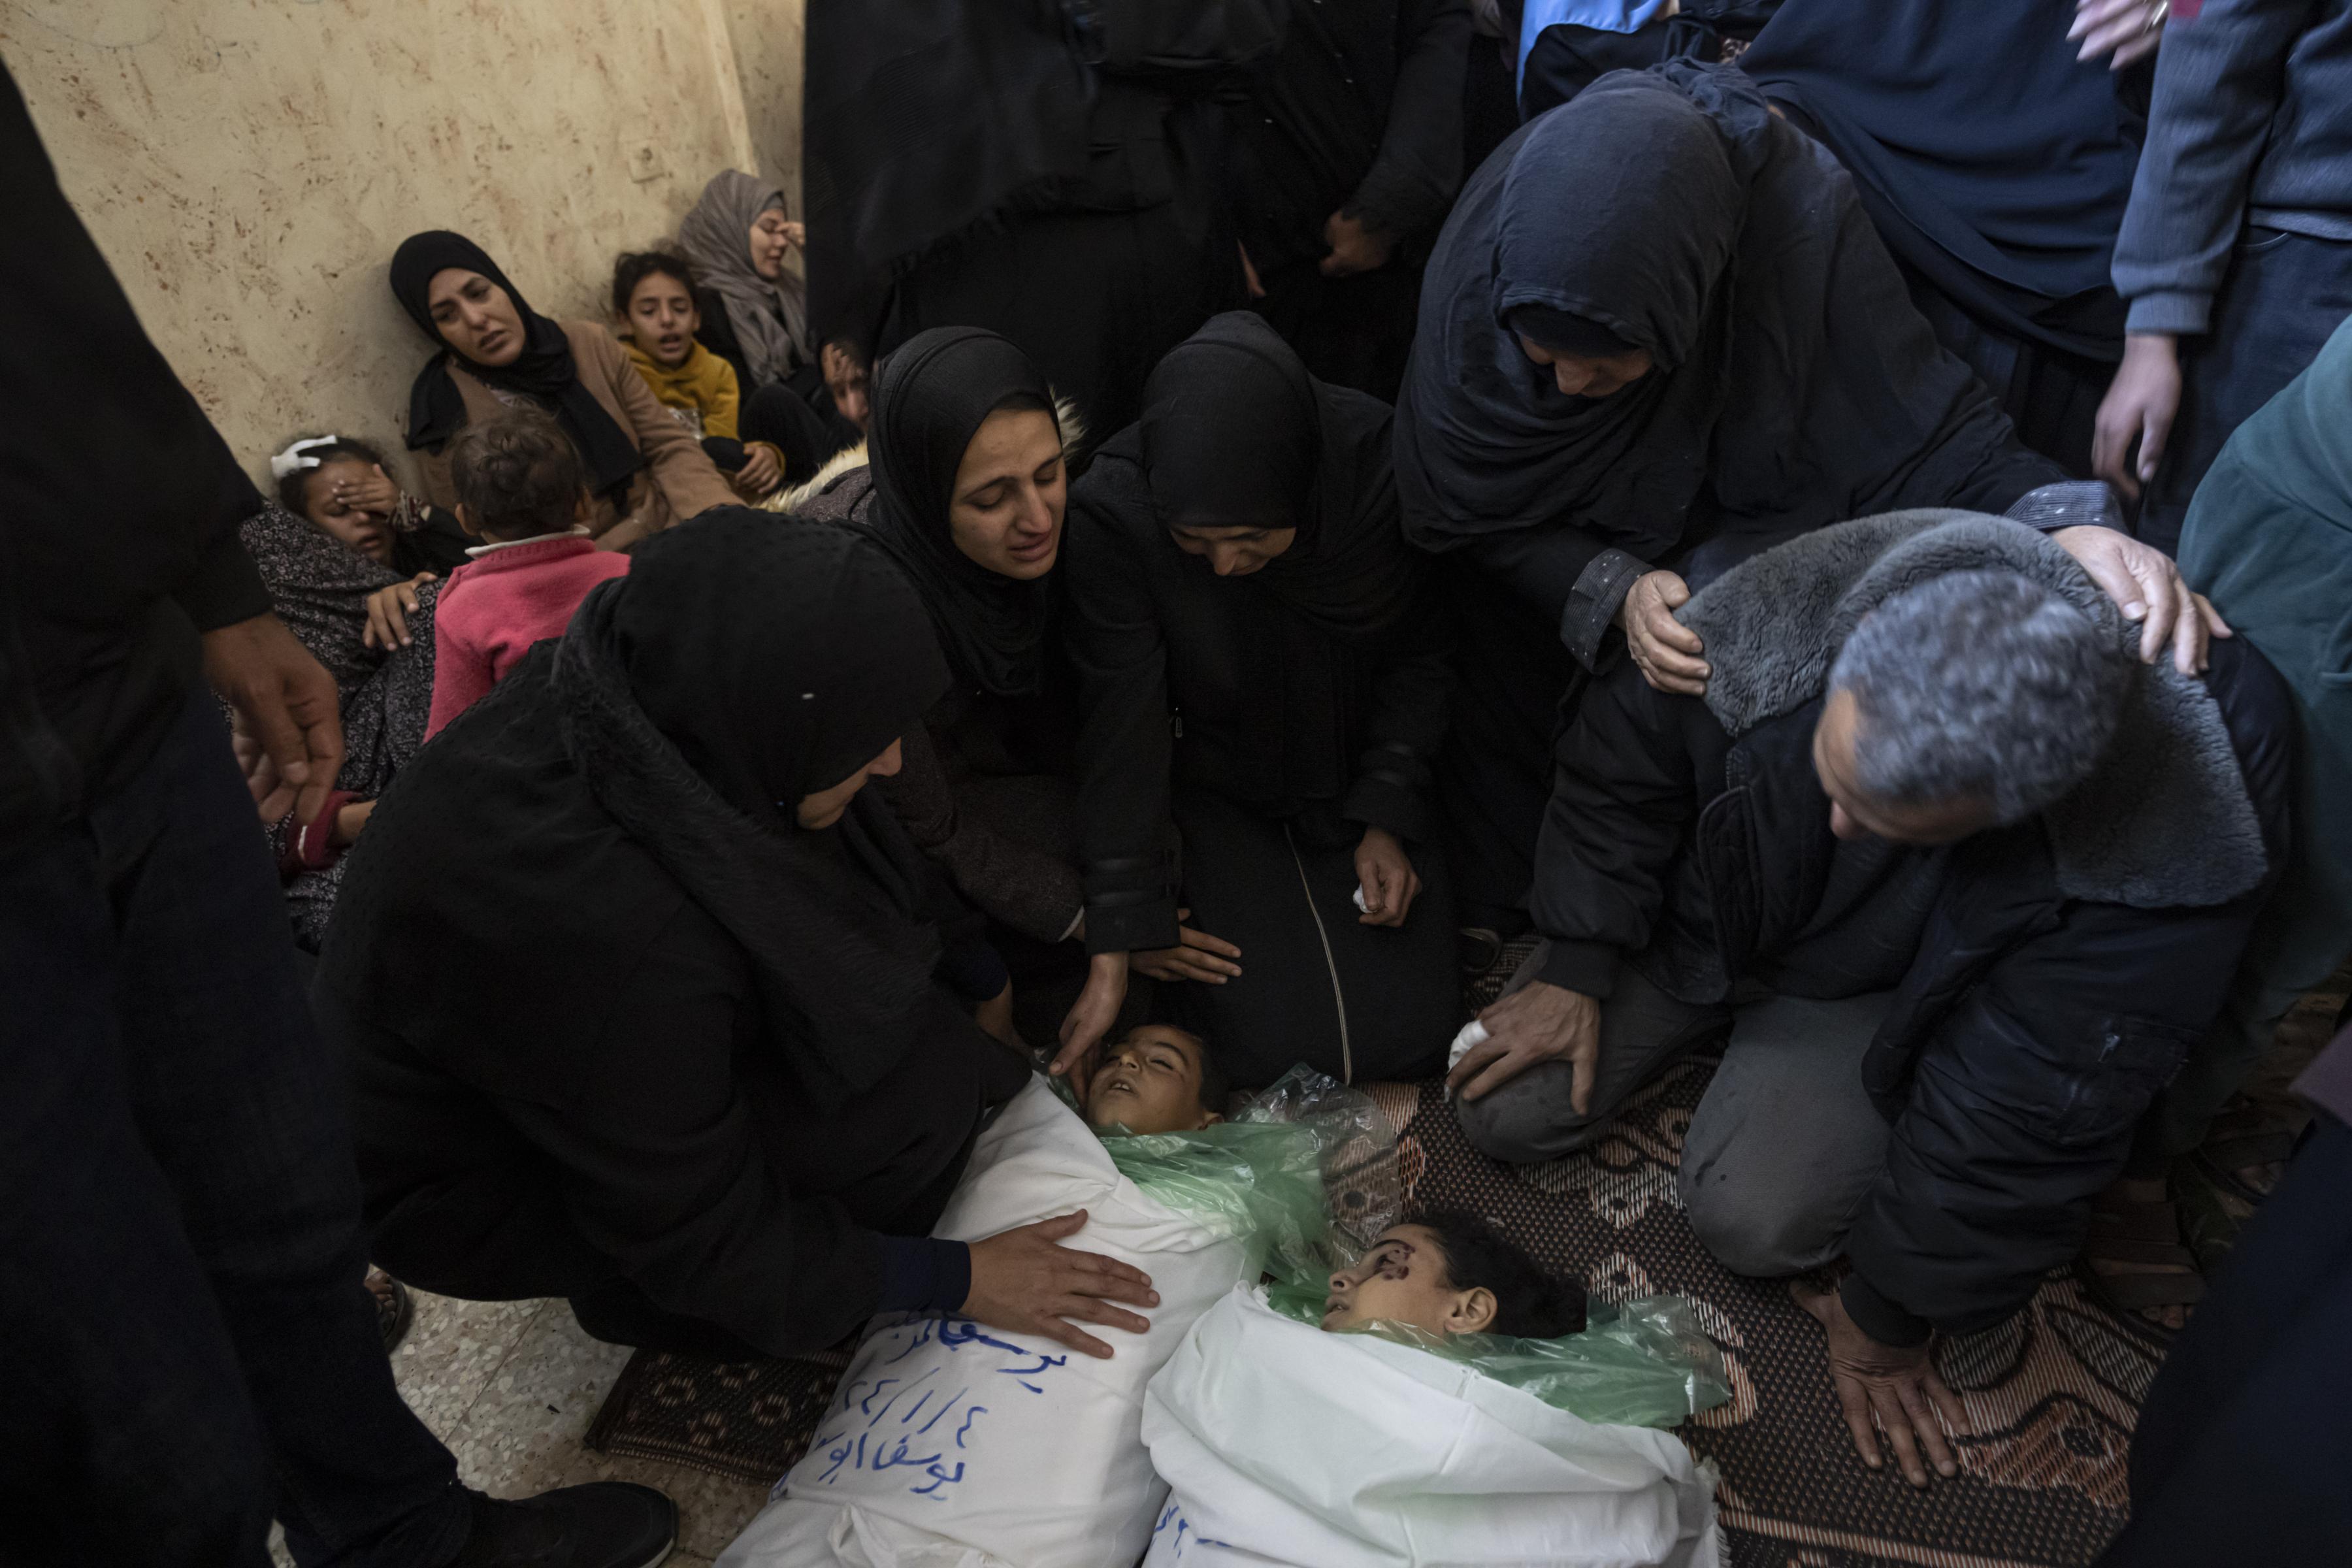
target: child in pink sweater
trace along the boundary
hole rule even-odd
[[[585,527],[591,507],[580,458],[569,437],[550,416],[524,406],[469,425],[452,441],[450,466],[457,521],[467,532],[484,541],[443,584],[436,609],[433,694],[425,733],[428,740],[506,676],[537,641],[562,636],[577,606],[594,585],[629,571],[626,555],[598,549]]]

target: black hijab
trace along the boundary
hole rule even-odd
[[[628,575],[602,584],[583,602],[556,651],[550,680],[566,752],[601,806],[744,947],[777,1032],[796,1044],[795,1071],[822,1100],[836,1105],[872,1087],[902,1056],[926,1016],[939,940],[919,918],[923,864],[887,809],[864,790],[835,827],[807,831],[793,815],[801,797],[840,783],[914,724],[948,683],[917,595],[860,531],[814,521],[782,525],[770,513],[720,507],[640,545]]]
[[[1582,529],[1649,561],[1684,542],[1702,499],[1714,523],[1769,533],[1863,514],[1920,474],[1927,453],[1941,454],[1934,472],[1969,473],[2011,438],[2007,424],[1982,408],[1969,369],[1938,348],[1833,158],[1769,113],[1761,92],[1734,68],[1675,61],[1641,72],[1614,72],[1508,138],[1467,184],[1429,267],[1413,354],[1397,411],[1396,476],[1409,536],[1439,552],[1486,534],[1561,526]],[[1569,397],[1524,353],[1508,318],[1528,308],[1576,317],[1654,356],[1652,372],[1611,396]]]
[[[1044,579],[1023,583],[991,572],[964,555],[952,540],[950,519],[956,474],[973,436],[991,413],[1014,400],[1026,400],[1052,413],[1052,396],[1046,383],[1022,349],[997,334],[974,327],[944,327],[919,333],[885,359],[875,379],[868,445],[875,499],[866,521],[876,539],[915,584],[957,678],[1000,696],[1028,695],[1039,689],[1049,591]]]
[[[2064,351],[2112,360],[2120,353],[2125,310],[2108,278],[2113,247],[2131,190],[2145,125],[2143,71],[2113,72],[2104,60],[2080,61],[2067,34],[2074,8],[2036,0],[1809,0],[1781,7],[1738,61],[1740,68],[1798,112],[1850,172],[1887,246],[1979,315]]]
[[[1243,525],[1298,530],[1291,547],[1255,574],[1265,586],[1320,628],[1342,637],[1367,635],[1391,626],[1412,604],[1425,574],[1426,559],[1406,543],[1399,524],[1388,452],[1390,420],[1377,401],[1316,383],[1288,344],[1253,311],[1219,314],[1162,359],[1147,383],[1139,430],[1141,463],[1161,527]]]
[[[417,375],[412,388],[406,444],[410,449],[438,448],[465,426],[467,416],[462,397],[447,369],[453,353],[431,317],[426,296],[433,277],[453,267],[479,273],[506,290],[525,331],[523,352],[507,366],[487,367],[461,358],[468,373],[490,386],[519,395],[552,412],[577,446],[590,472],[590,488],[600,494],[621,489],[645,464],[636,444],[580,381],[569,342],[558,322],[536,313],[487,253],[465,237],[447,231],[426,231],[410,237],[397,248],[389,271],[392,291],[410,318],[442,349]]]

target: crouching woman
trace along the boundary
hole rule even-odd
[[[318,980],[321,1019],[350,1056],[373,1256],[419,1288],[479,1300],[565,1296],[586,1331],[612,1342],[745,1358],[827,1346],[879,1309],[959,1310],[990,1326],[1040,1331],[1066,1319],[1141,1328],[1112,1301],[1150,1305],[1150,1281],[1133,1268],[1055,1245],[1082,1222],[1066,1215],[969,1245],[928,1238],[988,1112],[1027,1081],[1026,1064],[983,1035],[940,983],[940,939],[921,917],[924,863],[864,785],[898,767],[899,736],[948,684],[919,599],[856,531],[733,509],[646,542],[629,574],[595,588],[560,642],[542,643],[418,758],[352,858]]]

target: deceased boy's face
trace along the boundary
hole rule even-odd
[[[1321,1328],[1329,1331],[1377,1322],[1409,1324],[1436,1335],[1485,1331],[1494,1318],[1494,1297],[1485,1289],[1462,1290],[1451,1281],[1447,1262],[1435,1234],[1418,1225],[1400,1225],[1384,1233],[1353,1268],[1331,1275]]]
[[[1166,1026],[1148,1025],[1136,1029],[1116,1047],[1109,1047],[1089,1087],[1085,1112],[1091,1127],[1099,1133],[1119,1129],[1140,1134],[1196,1131],[1222,1119],[1201,1105],[1204,1046],[1190,1033]]]

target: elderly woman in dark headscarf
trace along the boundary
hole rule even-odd
[[[941,328],[917,336],[885,361],[877,381],[868,466],[851,469],[799,509],[800,517],[846,520],[867,530],[919,594],[953,675],[951,686],[906,738],[907,767],[881,789],[922,848],[945,868],[966,900],[991,919],[1017,977],[1075,970],[1076,950],[1052,951],[1078,931],[1082,907],[1073,823],[1071,699],[1058,663],[1048,657],[1049,577],[1060,555],[1066,492],[1061,427],[1049,387],[1026,355],[1006,339],[977,328]]]
[[[536,313],[482,248],[454,232],[427,230],[404,240],[391,263],[391,289],[410,318],[440,349],[412,384],[406,440],[420,455],[425,497],[438,508],[455,506],[443,449],[460,428],[508,404],[527,403],[552,414],[581,450],[594,506],[588,525],[606,548],[620,548],[710,507],[734,503],[733,492],[693,437],[661,406],[608,330],[589,320],[560,322]]]
[[[323,1022],[349,1048],[374,1257],[423,1288],[477,1300],[565,1296],[590,1333],[620,1342],[747,1357],[822,1348],[880,1309],[959,1310],[985,1323],[1070,1338],[1064,1316],[1141,1327],[1100,1299],[1144,1300],[1134,1271],[1053,1246],[1066,1220],[969,1246],[927,1239],[985,1113],[1026,1081],[1023,1059],[982,1035],[935,978],[942,943],[924,917],[926,866],[864,785],[898,768],[900,737],[947,683],[921,605],[887,561],[855,531],[729,509],[647,544],[631,573],[592,593],[560,643],[543,644],[415,762],[355,853],[317,983]]]
[[[1672,618],[1690,590],[1683,574],[1830,521],[1919,505],[1998,511],[2063,473],[2018,443],[2008,419],[1965,364],[1938,346],[1835,160],[1769,112],[1760,91],[1733,68],[1676,63],[1612,75],[1515,132],[1468,183],[1431,260],[1412,361],[1397,409],[1396,476],[1408,534],[1426,550],[1457,552],[1470,570],[1456,582],[1477,603],[1450,791],[1467,901],[1480,921],[1517,925],[1549,773],[1549,744],[1562,698],[1621,645],[1663,689],[1698,690],[1707,676],[1700,640]]]
[[[1081,807],[1093,980],[1065,1032],[1064,1068],[1077,1066],[1112,1021],[1129,952],[1158,949],[1146,969],[1181,981],[1173,1005],[1242,1082],[1266,1082],[1300,1059],[1343,1079],[1402,1077],[1436,1064],[1460,1017],[1450,890],[1430,838],[1432,766],[1447,728],[1450,624],[1433,594],[1433,564],[1403,540],[1391,477],[1389,407],[1370,396],[1315,381],[1283,340],[1255,314],[1221,314],[1164,358],[1147,384],[1143,420],[1107,444],[1075,491],[1067,594],[1072,656],[1082,679]],[[1181,837],[1181,872],[1168,847],[1171,816]],[[1180,931],[1181,903],[1199,929]]]

